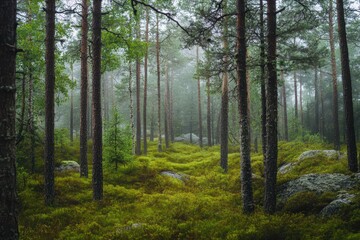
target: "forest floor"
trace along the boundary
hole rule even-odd
[[[219,146],[201,149],[197,146],[175,142],[167,151],[157,153],[155,143],[150,143],[148,155],[136,157],[127,166],[122,166],[116,171],[113,165],[104,162],[104,199],[99,202],[92,201],[91,175],[88,179],[78,177],[79,173],[56,173],[56,201],[53,207],[44,207],[42,175],[31,175],[18,182],[21,209],[19,219],[21,239],[77,239],[81,240],[106,239],[249,239],[360,239],[360,200],[358,196],[354,203],[335,217],[322,218],[317,215],[317,207],[323,207],[328,203],[325,197],[317,196],[299,201],[292,201],[273,215],[265,215],[262,210],[263,192],[263,159],[261,153],[252,153],[253,184],[256,209],[253,215],[243,215],[241,205],[240,182],[240,156],[238,147],[229,147],[229,171],[225,175],[219,166],[220,152]],[[299,167],[290,173],[277,176],[279,185],[307,173],[329,173],[338,172],[348,174],[345,160],[330,162],[313,162]],[[279,143],[279,164],[294,161],[304,151],[314,149],[328,149],[332,147],[322,144],[309,144],[298,142]],[[169,171],[180,175],[172,175]]]

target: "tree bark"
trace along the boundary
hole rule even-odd
[[[240,127],[240,143],[241,165],[241,187],[243,206],[243,211],[246,213],[251,213],[254,211],[254,207],[252,187],[252,174],[251,169],[250,146],[250,139],[248,111],[248,101],[246,61],[246,51],[245,24],[245,0],[237,0],[237,56],[236,60],[237,68],[237,85],[239,101]]]
[[[221,112],[220,119],[221,117],[220,126],[221,124],[220,131],[220,155],[221,153],[220,165],[225,172],[229,171],[228,170],[228,112],[229,107],[228,72],[227,70],[228,66],[228,50],[229,52],[228,45],[228,17],[224,17],[223,42],[223,46],[225,54],[224,57],[224,71],[222,79],[222,85],[221,108]],[[227,0],[224,0],[224,14],[227,10]]]
[[[160,82],[161,80],[160,73],[160,49],[159,30],[159,17],[157,13],[156,18],[157,16],[156,27],[156,51],[157,71],[157,81],[158,105],[158,152],[162,152],[162,146],[161,127],[161,86]]]
[[[74,132],[74,103],[73,96],[74,98],[73,89],[71,89],[70,96],[70,141],[73,142]],[[71,81],[73,81],[74,80],[73,75],[73,64],[71,64]]]
[[[262,133],[261,137],[262,141],[262,149],[264,158],[265,160],[266,150],[266,98],[265,77],[265,47],[264,26],[264,11],[263,6],[264,8],[263,0],[260,0],[260,67],[261,97],[261,125]]]
[[[208,146],[212,146],[212,142],[211,125],[211,105],[210,88],[210,73],[208,72],[206,87],[207,85],[207,130]]]
[[[315,68],[315,74],[314,83],[315,101],[315,127],[314,131],[317,135],[318,134],[320,133],[320,129],[319,125],[320,121],[319,112],[319,102],[318,79],[318,70],[316,65]]]
[[[198,121],[199,129],[199,146],[202,147],[203,147],[202,137],[202,119],[201,102],[201,88],[200,83],[199,66],[199,48],[197,45],[196,52],[196,59],[197,77],[198,95],[198,115],[199,123]]]
[[[277,103],[278,98],[277,85],[276,58],[276,0],[268,0],[267,17],[268,34],[267,38],[268,44],[268,53],[267,58],[268,80],[266,86],[267,97],[266,102],[267,106],[266,117],[266,128],[267,136],[266,134],[267,143],[265,163],[265,194],[264,209],[266,213],[274,214],[276,207],[276,187],[278,146],[277,131],[277,118],[278,114]]]
[[[93,125],[93,165],[92,176],[93,194],[93,198],[95,201],[103,199],[103,183],[102,160],[102,129],[101,106],[101,0],[93,0],[93,13],[92,32],[93,30],[92,39],[93,65],[92,68],[92,103]]]
[[[16,132],[15,127],[16,105],[15,97],[16,89],[16,80],[15,76],[16,64],[16,14],[17,2],[14,0],[4,0],[0,2],[0,91],[0,174],[1,178],[0,185],[0,239],[19,239],[18,223],[17,218],[17,206],[16,175],[16,161],[15,154],[16,148]]]
[[[55,0],[46,0],[46,50],[45,61],[46,65],[45,86],[45,103],[46,101],[45,110],[45,142],[44,146],[45,152],[45,171],[44,175],[45,179],[45,205],[52,205],[54,202],[55,191],[54,188],[54,113],[54,102],[55,80]]]
[[[87,126],[88,90],[88,57],[87,53],[88,49],[87,39],[88,33],[88,0],[82,0],[82,15],[81,38],[81,93],[80,106],[80,176],[88,178],[88,172],[87,151]]]
[[[144,60],[144,92],[143,101],[144,99],[143,108],[143,136],[144,140],[143,141],[143,152],[145,156],[147,153],[147,91],[148,71],[148,46],[146,46],[146,48]],[[146,11],[146,18],[145,41],[147,45],[149,42],[149,13],[147,9]]]
[[[135,154],[140,156],[141,152],[141,118],[140,93],[140,67],[140,59],[138,56],[136,59],[136,143]],[[137,19],[137,24],[136,37],[139,42],[140,40],[140,21],[141,20]]]
[[[166,149],[169,148],[169,72],[168,63],[165,63],[165,85],[164,104],[164,129],[165,141],[165,145]]]
[[[130,121],[132,136],[132,154],[135,154],[135,129],[133,105],[133,101],[132,84],[132,66],[130,61],[129,63],[129,84],[128,88],[129,92],[129,101],[130,117]]]
[[[341,59],[342,77],[343,86],[344,102],[346,125],[347,154],[348,158],[348,166],[351,172],[357,172],[358,170],[357,151],[355,135],[354,120],[353,108],[352,91],[351,75],[350,71],[348,51],[346,29],[344,13],[343,0],[337,0],[338,30]]]
[[[340,150],[340,132],[339,128],[338,107],[339,109],[338,102],[338,93],[337,72],[336,66],[335,47],[334,31],[333,14],[334,16],[333,9],[333,0],[329,0],[329,38],[331,57],[332,80],[333,94],[333,128],[334,138],[333,143],[334,141],[334,147],[336,150]]]
[[[284,137],[285,141],[289,141],[288,132],[288,123],[287,110],[287,106],[286,89],[286,83],[284,77],[284,73],[282,69],[281,72],[281,78],[283,82],[282,90],[283,92],[283,104],[284,122]]]

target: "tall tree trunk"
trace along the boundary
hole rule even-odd
[[[277,104],[278,97],[277,86],[276,57],[276,0],[268,0],[267,18],[268,34],[267,38],[268,44],[267,66],[268,72],[268,80],[266,86],[267,98],[266,105],[267,103],[266,120],[266,128],[267,136],[266,134],[267,143],[265,163],[265,194],[264,209],[266,213],[274,213],[276,208],[276,188],[277,166],[278,145],[277,132],[277,117],[278,113]]]
[[[169,64],[165,63],[165,86],[164,105],[164,129],[165,141],[165,145],[166,149],[169,148],[169,72],[168,65]]]
[[[150,141],[153,142],[154,140],[154,130],[155,126],[153,125],[155,125],[154,120],[154,106],[152,106],[151,112],[150,127]]]
[[[261,92],[261,122],[262,136],[261,134],[262,140],[262,149],[264,158],[265,160],[266,150],[266,101],[265,74],[265,47],[264,26],[264,11],[263,6],[264,8],[263,0],[260,0],[260,70]]]
[[[101,200],[103,197],[103,183],[102,160],[102,129],[101,106],[101,0],[93,0],[93,19],[92,26],[93,30],[92,41],[93,63],[92,70],[92,103],[93,125],[93,167],[92,174],[93,196],[93,200]]]
[[[143,100],[144,98],[143,108],[143,136],[144,140],[143,145],[143,152],[146,156],[147,152],[147,91],[148,71],[148,47],[146,46],[144,61],[144,93]],[[145,37],[145,41],[147,45],[149,42],[149,13],[147,9],[146,12],[146,22]]]
[[[303,110],[302,95],[303,95],[302,90],[302,79],[300,76],[299,81],[299,89],[300,87],[299,96],[300,111],[300,115],[301,123],[302,128],[304,128],[304,117]]]
[[[174,70],[172,67],[172,72],[170,80],[170,84],[169,101],[169,117],[170,125],[169,123],[170,129],[170,138],[171,142],[174,142],[175,137],[174,132],[173,112],[173,92],[174,76]]]
[[[44,146],[45,152],[45,175],[44,173],[45,181],[45,205],[52,205],[54,202],[55,191],[54,188],[54,113],[54,102],[55,80],[55,0],[46,0],[46,50],[45,61],[46,65],[45,88],[45,103],[46,101],[45,110],[45,142]]]
[[[335,53],[335,41],[334,37],[333,8],[333,0],[329,0],[329,38],[331,57],[332,80],[333,94],[333,119],[334,147],[336,150],[340,150],[340,132],[339,127],[338,108],[338,90],[336,62]]]
[[[341,57],[342,79],[343,84],[344,104],[346,124],[347,153],[348,159],[348,164],[350,171],[354,172],[358,172],[357,149],[356,144],[354,122],[353,106],[352,93],[352,89],[351,76],[349,62],[348,49],[347,42],[346,27],[344,13],[343,0],[337,0],[338,29],[339,41]]]
[[[324,105],[323,92],[322,88],[323,90],[322,82],[323,78],[321,69],[320,68],[319,88],[320,106],[320,135],[323,139],[324,137],[325,128],[324,115]]]
[[[161,152],[162,152],[162,146],[161,127],[161,87],[160,80],[161,82],[160,71],[160,49],[159,30],[159,17],[157,13],[156,18],[157,18],[156,25],[156,51],[157,71],[157,81],[158,105],[158,151]]]
[[[88,57],[87,53],[88,49],[87,39],[88,33],[88,0],[82,0],[82,15],[81,38],[81,81],[80,118],[80,176],[88,178],[87,146],[87,119],[88,111],[87,113],[88,103],[88,61],[87,63]]]
[[[73,142],[74,132],[74,102],[73,97],[74,99],[73,89],[71,89],[70,96],[70,141]],[[71,69],[71,81],[74,81],[73,72],[73,64],[72,62],[70,67]]]
[[[140,93],[140,71],[141,73],[140,66],[140,59],[137,55],[136,62],[136,143],[135,154],[140,156],[141,152],[141,118]],[[140,21],[141,20],[137,19],[137,24],[136,37],[139,42],[140,40]]]
[[[284,73],[282,69],[281,72],[281,78],[283,82],[282,90],[283,92],[283,102],[284,124],[284,137],[285,141],[289,141],[288,132],[288,123],[287,110],[287,106],[286,89],[286,83],[284,77]]]
[[[224,17],[223,36],[223,46],[225,54],[224,57],[224,71],[222,79],[222,87],[221,106],[221,110],[220,119],[221,117],[220,126],[221,124],[220,131],[220,155],[221,153],[220,165],[226,173],[228,169],[228,117],[229,106],[228,73],[227,69],[228,67],[228,17]],[[227,7],[227,0],[224,0],[224,12],[226,15]]]
[[[130,117],[130,121],[132,136],[132,154],[135,154],[135,129],[133,105],[133,97],[132,90],[133,92],[132,85],[132,65],[130,61],[129,63],[129,84],[128,88],[129,92],[129,96],[130,102],[129,100]]]
[[[318,82],[318,70],[316,65],[315,68],[314,88],[315,96],[315,127],[314,132],[318,134],[320,133],[320,129],[319,125],[320,121],[319,112],[319,105]]]
[[[35,134],[34,117],[33,112],[34,108],[33,103],[34,83],[33,75],[32,73],[32,69],[30,69],[29,80],[29,87],[28,106],[28,113],[29,123],[30,143],[30,156],[31,168],[31,172],[34,173],[35,171]]]
[[[15,94],[16,92],[16,80],[15,76],[16,64],[16,16],[17,2],[14,0],[4,0],[0,2],[0,77],[0,152],[0,171],[1,175],[0,188],[0,239],[19,239],[17,215],[17,207],[16,176],[16,161],[15,157],[16,145],[16,132],[15,128],[16,108]]]
[[[210,77],[208,72],[207,80],[207,84],[206,82],[207,88],[207,132],[208,142],[208,146],[212,146],[212,142],[211,125],[211,105],[210,88]]]
[[[236,60],[237,68],[237,84],[239,101],[240,127],[240,143],[241,165],[241,187],[243,206],[243,211],[246,213],[251,213],[254,211],[254,207],[252,187],[252,179],[250,151],[250,139],[248,111],[248,102],[246,62],[246,51],[245,24],[245,0],[237,0],[237,56]]]
[[[17,135],[16,143],[18,143],[22,140],[23,136],[23,131],[25,124],[25,118],[26,100],[26,75],[24,72],[22,76],[21,91],[21,110],[19,124],[19,129]]]
[[[198,121],[199,129],[199,146],[202,147],[203,147],[202,137],[202,119],[201,102],[201,88],[200,83],[199,66],[199,48],[197,45],[196,52],[196,62],[197,74],[198,98],[198,113],[199,123]]]

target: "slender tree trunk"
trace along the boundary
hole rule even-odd
[[[45,181],[45,205],[52,205],[54,202],[55,191],[54,188],[54,113],[54,102],[55,80],[55,0],[46,0],[46,50],[45,61],[46,65],[45,88],[45,100],[46,104],[45,109],[45,142],[44,146],[45,152],[45,175],[44,173]]]
[[[199,146],[202,147],[203,147],[202,137],[202,119],[201,102],[201,88],[200,83],[199,66],[199,48],[197,45],[196,52],[196,62],[197,74],[198,94],[198,107],[199,129]]]
[[[102,129],[101,106],[101,0],[93,0],[93,19],[92,26],[93,30],[92,41],[93,63],[92,72],[92,89],[92,102],[93,124],[93,167],[92,174],[93,196],[93,200],[101,200],[103,197],[103,183],[102,160]]]
[[[324,137],[325,128],[324,115],[324,105],[323,94],[322,77],[323,79],[321,68],[320,70],[319,84],[319,88],[320,106],[320,135],[323,139]]]
[[[155,125],[154,120],[154,106],[152,106],[151,112],[150,127],[150,141],[153,142],[154,140],[154,130],[155,126],[153,125]]]
[[[332,78],[333,96],[333,119],[334,147],[336,150],[340,150],[340,132],[339,127],[338,108],[338,90],[336,62],[335,51],[334,27],[333,18],[333,0],[329,0],[329,38],[331,57]]]
[[[164,129],[165,141],[165,145],[166,149],[169,148],[169,72],[168,65],[169,64],[165,63],[165,84],[164,107]]]
[[[147,91],[148,71],[148,48],[146,45],[146,48],[144,60],[144,93],[143,100],[144,98],[143,109],[143,136],[144,140],[143,145],[143,152],[146,156],[147,152]],[[146,12],[146,22],[145,37],[145,41],[147,45],[149,42],[149,13],[147,9]]]
[[[71,89],[70,98],[70,141],[73,142],[74,132],[74,102],[73,97],[74,99],[73,89]],[[71,69],[71,81],[75,80],[74,79],[73,74],[73,62],[70,67]]]
[[[229,52],[228,45],[228,17],[224,17],[223,43],[224,53],[225,51],[224,60],[224,71],[222,79],[222,87],[221,106],[221,110],[220,119],[221,117],[220,126],[221,124],[220,131],[220,155],[221,153],[220,165],[226,173],[228,170],[228,116],[229,107],[228,78],[228,70],[227,72],[228,64],[228,50]],[[227,0],[224,0],[224,14],[227,10]]]
[[[318,70],[316,65],[315,67],[315,78],[314,83],[315,101],[315,127],[314,132],[318,134],[320,133],[320,129],[319,125],[320,121],[319,112],[319,102],[318,79]]]
[[[34,173],[35,171],[35,132],[34,119],[33,112],[34,108],[33,103],[34,83],[34,81],[32,73],[32,69],[30,69],[29,80],[29,87],[28,106],[28,112],[29,124],[30,142],[30,156],[31,168],[31,172]]]
[[[211,105],[210,88],[210,76],[208,76],[207,79],[207,84],[206,82],[207,88],[207,128],[208,146],[212,146],[212,142],[211,125]],[[209,74],[208,72],[207,74]]]
[[[17,135],[16,143],[18,143],[22,140],[23,136],[23,131],[25,124],[25,118],[26,100],[26,76],[25,72],[22,76],[21,93],[21,111],[19,123],[19,129]]]
[[[283,92],[283,99],[284,123],[284,137],[285,141],[289,141],[288,132],[288,123],[287,110],[287,106],[286,89],[286,82],[285,82],[283,70],[281,70],[281,78],[283,82],[282,90]]]
[[[276,188],[277,166],[278,145],[277,132],[277,117],[278,113],[277,104],[278,97],[277,86],[276,57],[276,0],[268,0],[267,18],[268,34],[267,38],[268,40],[268,51],[267,58],[268,80],[266,86],[267,97],[266,128],[267,136],[266,134],[267,144],[265,163],[265,194],[264,209],[266,213],[274,213],[276,208]]]
[[[140,93],[140,67],[140,59],[138,56],[136,59],[136,143],[135,154],[140,156],[141,152],[141,118]],[[141,20],[137,19],[137,28],[136,37],[140,42],[140,21]]]
[[[162,152],[162,146],[161,127],[161,87],[160,80],[161,82],[160,71],[160,49],[159,30],[159,18],[157,13],[156,18],[157,16],[156,27],[156,51],[157,71],[157,80],[158,104],[158,151],[161,152]]]
[[[130,102],[129,100],[130,118],[130,122],[132,133],[132,154],[135,154],[135,129],[133,105],[133,101],[132,86],[132,66],[130,61],[129,63],[129,86],[128,88],[129,92],[129,96]]]
[[[262,142],[262,149],[264,158],[265,160],[266,150],[266,98],[265,77],[265,47],[264,26],[264,11],[263,6],[264,8],[263,0],[260,0],[260,70],[261,92],[261,122],[262,136],[261,134]]]
[[[0,167],[0,173],[1,177],[0,184],[0,239],[19,239],[18,223],[17,218],[17,206],[16,175],[16,161],[15,157],[16,145],[16,132],[15,128],[16,110],[16,103],[15,99],[16,87],[16,80],[15,76],[16,64],[16,16],[17,2],[14,0],[4,0],[0,2],[0,78]]]
[[[303,103],[302,97],[303,93],[302,95],[302,78],[299,78],[299,86],[300,90],[299,95],[300,113],[301,123],[302,128],[304,128],[304,121],[303,106],[302,101]]]
[[[343,0],[337,0],[338,30],[341,59],[342,77],[343,86],[344,102],[346,125],[347,152],[348,160],[348,164],[350,171],[354,172],[358,172],[357,149],[356,144],[354,122],[353,106],[352,91],[352,87],[348,50],[347,40],[345,19],[344,15],[344,11]]]
[[[250,151],[250,139],[248,111],[248,102],[246,62],[246,51],[245,24],[245,0],[237,0],[237,56],[236,60],[237,68],[237,84],[239,101],[240,127],[240,143],[241,165],[241,187],[243,206],[243,211],[246,213],[251,213],[254,211],[254,207],[252,187],[252,179]]]
[[[173,112],[173,93],[174,75],[174,70],[172,67],[172,74],[170,80],[170,84],[169,101],[169,117],[170,125],[169,123],[170,129],[170,138],[171,142],[174,142],[175,137],[174,132]]]
[[[88,103],[88,63],[87,61],[88,57],[87,53],[88,49],[87,39],[88,33],[88,0],[82,0],[82,15],[81,38],[81,93],[80,106],[80,176],[88,178],[88,173],[87,150],[87,119],[88,111],[87,113]]]

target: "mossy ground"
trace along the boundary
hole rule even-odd
[[[240,190],[240,155],[237,147],[231,148],[229,156],[229,172],[225,175],[219,166],[220,150],[218,146],[201,149],[197,146],[179,143],[172,144],[168,150],[158,154],[155,143],[150,143],[148,156],[135,157],[131,163],[115,171],[113,166],[104,162],[104,199],[99,202],[92,202],[91,175],[88,179],[80,178],[78,173],[56,173],[56,204],[51,207],[45,207],[43,199],[43,180],[41,175],[32,175],[20,183],[19,197],[21,205],[19,221],[20,225],[21,239],[143,239],[277,239],[360,239],[360,198],[336,218],[323,219],[314,214],[321,204],[328,201],[330,195],[320,196],[309,195],[302,201],[295,197],[284,208],[274,215],[265,215],[262,211],[263,187],[263,160],[260,153],[252,153],[252,162],[253,172],[258,176],[253,179],[254,195],[256,206],[255,214],[249,216],[242,214]],[[325,161],[321,160],[305,161],[292,172],[278,177],[280,183],[306,173],[315,172],[338,172],[347,173],[345,160],[337,161]],[[279,165],[285,162],[292,162],[304,151],[312,149],[325,149],[330,147],[323,145],[310,145],[298,142],[279,144]],[[158,174],[165,169],[188,175],[189,179],[185,182]]]

